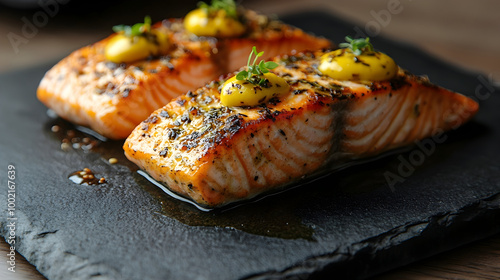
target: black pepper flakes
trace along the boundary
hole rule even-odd
[[[360,63],[365,66],[369,67],[370,65],[363,61],[357,56],[355,56],[354,59],[355,63]]]
[[[410,85],[409,84],[405,77],[401,76],[396,76],[396,77],[390,80],[390,83],[392,91],[395,91],[406,85]]]
[[[188,114],[186,113],[181,116],[181,121],[185,123],[190,123],[191,121],[191,120]]]
[[[168,147],[166,147],[160,151],[159,154],[160,156],[165,157],[167,156],[169,148],[168,150]]]
[[[416,104],[414,107],[414,113],[416,117],[419,117],[420,115],[420,111],[419,104]]]
[[[200,137],[201,135],[201,133],[197,131],[196,131],[192,133],[188,135],[187,135],[185,139],[188,140],[194,140]]]
[[[157,122],[159,118],[155,115],[151,115],[151,116],[147,118],[147,119],[142,122],[146,123],[150,123],[153,124]]]
[[[237,115],[233,115],[227,118],[225,127],[223,129],[231,133],[235,133],[236,132],[241,128],[242,122],[241,118]]]
[[[166,118],[170,118],[170,116],[168,112],[164,110],[162,110],[159,114],[161,117]]]
[[[267,119],[271,119],[273,122],[276,121],[275,117],[274,117],[269,108],[264,105],[262,105],[260,106],[264,109],[258,111],[259,113],[263,115],[263,117]]]
[[[286,63],[285,68],[290,69],[299,69],[300,67],[298,65],[290,63],[291,64],[287,64]]]
[[[173,140],[176,139],[181,132],[179,129],[168,128],[166,131],[166,134],[169,140]]]
[[[131,90],[130,88],[125,88],[127,89],[124,89],[122,93],[122,97],[126,98],[127,97],[128,97]]]
[[[280,103],[281,101],[280,99],[276,97],[272,97],[268,102],[269,104],[276,105]]]
[[[169,62],[165,64],[167,68],[171,71],[173,71],[175,68],[173,64]]]

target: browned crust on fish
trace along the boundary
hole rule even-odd
[[[291,87],[290,92],[264,105],[255,107],[223,107],[219,99],[219,88],[225,79],[221,80],[179,97],[155,112],[132,132],[124,145],[125,155],[157,180],[166,184],[170,189],[205,206],[216,207],[238,200],[249,198],[263,192],[280,188],[307,175],[314,173],[326,165],[340,164],[353,159],[370,157],[395,148],[411,144],[415,141],[456,127],[471,118],[478,109],[477,103],[464,96],[430,84],[428,80],[400,70],[396,77],[388,81],[359,83],[338,81],[322,75],[316,70],[322,51],[302,53],[274,59],[281,65],[272,71],[287,80]],[[377,125],[386,127],[378,134]]]
[[[166,20],[157,24],[152,28],[166,30],[173,45],[166,56],[154,57],[132,63],[116,64],[106,61],[104,54],[104,48],[107,42],[114,34],[103,40],[75,51],[48,71],[40,83],[37,93],[39,100],[62,117],[77,124],[88,126],[108,138],[117,139],[126,138],[136,125],[146,118],[152,111],[164,105],[173,98],[190,90],[197,88],[227,72],[235,70],[245,64],[249,52],[254,45],[265,52],[268,57],[300,50],[325,48],[331,46],[328,40],[307,34],[300,30],[277,21],[273,21],[252,11],[246,11],[245,18],[249,27],[248,32],[239,38],[221,39],[194,36],[185,31],[181,19]]]

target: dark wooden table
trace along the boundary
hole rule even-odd
[[[308,9],[321,9],[357,23],[366,28],[372,28],[373,32],[381,35],[408,42],[423,49],[431,54],[460,67],[481,72],[493,80],[500,81],[500,18],[498,14],[500,2],[493,0],[472,1],[462,0],[445,0],[441,1],[425,0],[374,0],[370,1],[352,0],[331,1],[327,0],[271,0],[242,1],[246,7],[258,10],[264,13],[282,15]],[[20,34],[23,23],[22,18],[31,16],[38,10],[30,10],[13,13],[0,7],[0,33],[4,39],[0,41],[0,73],[16,69],[20,69],[52,61],[83,45],[96,41],[109,33],[109,24],[102,28],[78,28],[76,33],[73,24],[60,24],[64,15],[55,15],[26,42],[21,43],[16,47],[5,37],[11,32]],[[386,273],[375,279],[500,279],[500,235],[491,237]],[[5,268],[0,270],[0,279],[45,279],[32,265],[16,256],[16,273],[8,272],[6,263],[8,247],[4,240],[0,240],[0,261]],[[173,7],[165,17],[182,15],[186,7]],[[152,12],[147,9],[154,9],[147,6],[143,9],[145,14]]]

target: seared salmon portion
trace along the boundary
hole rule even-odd
[[[125,139],[135,127],[155,110],[165,105],[173,98],[202,86],[224,74],[234,71],[246,63],[247,55],[254,45],[265,51],[266,57],[271,57],[296,51],[313,50],[330,47],[330,41],[307,34],[301,30],[250,11],[245,11],[245,19],[249,29],[243,36],[235,38],[219,39],[211,37],[198,37],[184,30],[182,19],[170,19],[156,24],[151,28],[161,30],[168,34],[169,41],[172,43],[167,55],[129,63],[116,64],[106,60],[104,49],[107,43],[115,34],[94,44],[79,49],[61,61],[46,73],[39,86],[37,93],[39,100],[63,118],[80,125],[87,126],[106,137],[113,139]]]
[[[392,149],[412,144],[416,141],[458,126],[470,119],[478,109],[478,104],[467,97],[432,84],[427,79],[413,75],[401,69],[394,79],[378,82],[353,82],[336,80],[321,74],[317,69],[322,51],[301,53],[291,56],[282,56],[273,60],[280,65],[271,71],[286,80],[290,86],[290,91],[266,104],[253,107],[226,107],[221,104],[219,90],[225,79],[219,80],[181,96],[154,112],[133,131],[124,144],[124,150],[127,157],[150,175],[173,191],[207,207],[218,207],[237,200],[247,199],[264,192],[280,189],[327,166],[335,166],[357,159],[371,157]]]

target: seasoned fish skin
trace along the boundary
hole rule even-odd
[[[391,80],[379,82],[359,82],[339,81],[320,74],[316,69],[323,51],[299,53],[293,56],[284,56],[274,59],[280,65],[271,71],[287,80],[291,87],[291,91],[265,105],[254,107],[225,107],[219,101],[219,88],[227,77],[179,97],[155,112],[135,129],[123,144],[125,155],[154,178],[174,191],[206,207],[217,207],[236,201],[253,197],[264,192],[280,189],[323,168],[339,165],[353,160],[371,157],[396,148],[412,144],[416,141],[459,126],[471,118],[478,109],[478,104],[465,96],[434,85],[424,78],[418,77],[400,69],[397,76]]]
[[[153,29],[164,30],[168,35],[171,46],[168,55],[130,63],[117,64],[107,61],[104,54],[105,45],[116,33],[98,42],[75,51],[58,63],[46,73],[37,90],[37,96],[39,100],[63,118],[80,125],[87,126],[106,137],[113,139],[125,139],[135,127],[155,110],[166,104],[173,98],[202,86],[224,74],[235,70],[244,65],[253,46],[265,51],[266,58],[295,51],[320,49],[330,47],[330,41],[307,34],[299,29],[289,26],[278,21],[273,21],[252,11],[246,11],[245,16],[249,26],[249,31],[241,37],[217,40],[211,37],[197,37],[185,31],[181,19],[165,20],[154,25]]]

